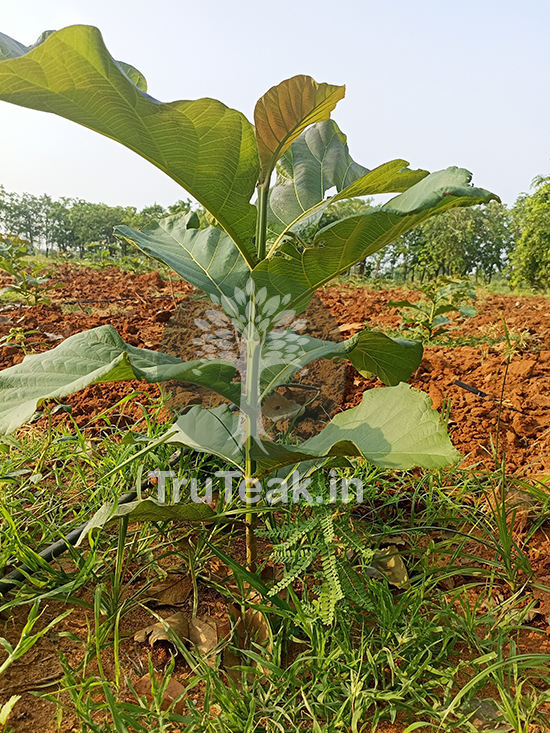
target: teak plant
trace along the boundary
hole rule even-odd
[[[467,280],[455,280],[445,277],[424,285],[421,289],[425,299],[413,302],[406,299],[398,301],[392,300],[388,301],[388,306],[401,309],[402,323],[401,328],[410,330],[417,329],[424,332],[428,339],[445,334],[450,330],[457,328],[457,326],[450,326],[451,320],[447,315],[451,313],[458,313],[461,319],[475,316],[477,312],[476,308],[470,305],[466,305],[465,300],[476,301],[475,286]]]
[[[201,228],[196,214],[168,216],[140,231],[119,225],[116,235],[167,265],[224,309],[212,340],[217,356],[184,363],[176,357],[126,345],[113,327],[104,326],[72,336],[48,353],[28,357],[0,374],[0,431],[10,432],[32,417],[39,403],[50,398],[61,398],[92,383],[139,378],[153,383],[176,379],[204,386],[231,400],[237,411],[224,404],[209,410],[195,405],[171,426],[163,439],[221,457],[242,475],[246,492],[247,563],[252,570],[255,564],[254,518],[262,499],[258,481],[272,486],[295,469],[301,477],[345,457],[362,457],[380,466],[405,469],[413,466],[438,467],[454,462],[458,457],[428,396],[404,384],[421,360],[422,345],[368,330],[338,344],[302,335],[291,324],[292,315],[302,313],[318,288],[437,213],[498,198],[470,185],[471,173],[455,166],[435,173],[409,169],[406,160],[397,159],[369,170],[351,159],[345,136],[329,116],[346,89],[298,75],[273,87],[256,103],[253,126],[244,115],[211,98],[161,103],[148,94],[144,76],[131,65],[113,60],[95,27],[75,26],[44,34],[32,48],[0,34],[0,100],[58,114],[120,142],[161,169],[205,207],[210,225]],[[360,405],[334,417],[318,435],[294,446],[268,441],[262,428],[261,404],[279,384],[287,383],[302,367],[319,358],[347,358],[359,372],[377,375],[388,387],[366,391]],[[214,512],[205,504],[161,505],[150,498],[129,506],[101,510],[91,524],[96,527],[123,513],[134,518],[210,518]],[[396,193],[389,202],[329,224],[305,242],[300,232],[318,223],[326,207],[342,199]],[[237,332],[239,361],[224,358],[225,342]]]
[[[51,280],[47,273],[41,274],[45,270],[44,265],[37,263],[32,264],[26,263],[22,259],[27,253],[27,244],[16,238],[14,241],[0,235],[0,270],[5,272],[13,278],[12,284],[0,289],[0,296],[6,293],[14,293],[16,297],[30,305],[49,304],[50,300],[45,296],[46,292],[62,287],[61,284],[48,284]]]

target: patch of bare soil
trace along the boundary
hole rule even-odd
[[[540,296],[526,297],[491,295],[478,305],[478,314],[453,331],[449,346],[426,346],[422,363],[408,383],[427,392],[438,410],[450,399],[450,433],[454,444],[465,457],[465,464],[494,468],[493,449],[498,437],[499,453],[505,453],[509,471],[530,474],[550,473],[550,300]],[[193,288],[180,280],[171,285],[154,272],[135,276],[110,267],[96,271],[66,263],[57,270],[56,278],[65,287],[53,293],[51,304],[0,312],[0,338],[16,327],[40,332],[27,337],[27,348],[39,352],[53,347],[70,335],[103,324],[112,324],[129,344],[164,351],[189,359],[197,358],[193,339],[202,334],[195,323],[213,304],[192,295]],[[307,334],[325,339],[349,338],[366,323],[372,328],[397,328],[401,319],[399,313],[386,305],[390,299],[417,298],[416,292],[403,289],[373,291],[365,288],[328,287],[320,291],[305,315]],[[278,390],[289,400],[307,405],[305,413],[297,422],[296,431],[302,438],[314,434],[336,411],[357,405],[366,389],[382,386],[378,380],[364,378],[351,367],[346,370],[343,362],[319,362],[308,366],[308,372],[294,380],[318,388],[319,394],[296,387]],[[80,427],[133,390],[138,390],[147,403],[160,395],[159,386],[137,382],[93,386],[64,400],[73,406],[73,417]],[[524,332],[524,349],[515,353],[509,365],[500,345],[452,346],[467,337],[495,337],[502,333],[501,317],[513,333]],[[203,389],[169,384],[162,389],[173,393],[173,405],[179,409],[189,404],[215,405],[222,399]],[[23,360],[22,348],[11,345],[0,347],[0,369]],[[122,421],[139,419],[143,409],[138,403],[124,405]],[[458,380],[488,395],[482,398],[454,384]],[[59,413],[53,422],[68,419]],[[285,430],[289,421],[277,424]],[[188,297],[174,299],[172,293]],[[341,331],[335,335],[335,323]]]
[[[530,475],[550,472],[550,300],[542,297],[499,296],[490,296],[478,305],[478,315],[462,322],[457,330],[452,331],[452,340],[448,346],[426,346],[421,365],[409,381],[411,385],[428,393],[436,409],[441,409],[446,401],[450,400],[450,434],[453,443],[466,458],[463,464],[494,468],[493,447],[497,442],[497,425],[499,454],[505,454],[508,471]],[[385,304],[390,300],[415,299],[416,293],[407,290],[371,291],[364,289],[329,287],[320,292],[320,296],[348,337],[360,330],[360,322],[381,329],[398,327],[401,321],[399,313]],[[501,345],[453,346],[469,337],[497,337],[503,333],[501,317],[505,319],[508,329],[514,334],[524,333],[525,347],[514,354],[507,369],[507,357]],[[346,409],[359,403],[364,390],[382,386],[377,379],[365,379],[350,366],[342,408]],[[482,397],[457,386],[455,381],[460,381],[487,395]]]

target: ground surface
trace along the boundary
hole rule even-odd
[[[450,432],[453,443],[465,457],[465,465],[494,466],[491,444],[496,442],[500,398],[503,394],[499,436],[500,452],[505,451],[508,471],[532,475],[550,472],[550,298],[489,295],[478,301],[478,315],[459,324],[447,346],[425,346],[423,362],[408,383],[429,393],[437,410],[450,398]],[[29,346],[39,351],[54,347],[68,336],[102,324],[112,324],[128,344],[147,348],[165,350],[187,359],[197,358],[192,339],[202,333],[193,321],[212,305],[195,297],[190,286],[180,281],[171,286],[156,273],[135,275],[110,268],[98,271],[66,264],[57,271],[63,288],[52,293],[52,304],[0,312],[0,338],[16,327],[40,332],[28,337]],[[404,289],[380,290],[340,286],[326,288],[318,293],[325,310],[313,305],[306,314],[308,334],[335,340],[351,337],[367,323],[372,329],[396,329],[402,321],[398,311],[385,305],[390,299],[418,298],[418,293]],[[365,379],[350,366],[344,390],[341,365],[319,365],[317,372],[313,368],[304,382],[317,385],[321,391],[320,399],[307,410],[300,430],[306,436],[316,429],[307,422],[316,406],[319,420],[358,403],[364,390],[381,385],[377,379]],[[136,387],[152,396],[159,395],[158,386],[135,383],[93,386],[65,401],[73,406],[73,417],[81,425]],[[506,360],[502,318],[513,336],[523,337],[511,360],[503,389]],[[22,349],[9,345],[0,348],[0,369],[22,361]],[[179,406],[198,401],[199,390],[193,388],[179,392],[177,402]],[[482,398],[453,384],[457,379],[487,394]],[[292,396],[298,402],[310,401],[309,394],[295,390]]]
[[[427,346],[420,366],[409,383],[427,392],[438,410],[450,400],[449,424],[452,441],[465,457],[464,465],[493,469],[500,399],[502,394],[498,448],[510,473],[540,479],[550,474],[550,300],[545,298],[488,295],[478,303],[478,315],[463,322],[452,334],[455,344]],[[112,269],[92,270],[64,264],[55,275],[64,286],[53,293],[51,305],[0,310],[0,338],[15,327],[39,332],[28,335],[26,348],[41,351],[53,347],[72,334],[103,324],[112,324],[130,345],[165,350],[193,359],[192,339],[200,332],[191,321],[204,314],[205,303],[181,280],[171,285],[155,273],[135,275]],[[345,285],[325,288],[308,313],[310,335],[338,340],[352,336],[366,323],[372,328],[397,329],[401,320],[399,313],[385,304],[391,299],[416,298],[418,294],[404,289],[372,290]],[[57,650],[76,655],[68,637],[57,643],[47,635],[25,658],[11,668],[2,681],[6,686],[0,705],[10,693],[24,694],[10,723],[18,733],[56,729],[44,723],[54,711],[52,705],[29,696],[27,690],[45,687],[60,674]],[[313,366],[302,381],[319,389],[297,427],[304,437],[313,433],[336,411],[357,405],[364,390],[380,386],[376,379],[365,379],[350,366],[345,374],[340,365],[336,374]],[[135,382],[112,385],[97,385],[62,400],[72,406],[72,418],[83,428],[91,419],[135,389],[142,391],[141,404],[160,396],[158,387]],[[550,585],[550,533],[546,523],[531,540],[529,557],[539,584]],[[545,610],[536,621],[542,634],[524,633],[521,637],[522,652],[550,651],[550,636],[544,634],[547,616],[550,620],[550,594],[540,593],[540,604]],[[151,620],[145,611],[124,619],[121,633],[129,638],[121,646],[125,654],[136,656],[132,634]],[[15,641],[24,623],[28,609],[23,607],[6,621],[0,634]],[[87,632],[85,614],[77,609],[61,628],[85,639]],[[511,359],[503,387],[507,360],[502,341],[502,317],[516,340],[516,350]],[[22,350],[14,345],[0,347],[0,369],[22,361]],[[183,389],[177,396],[175,408],[209,399],[202,392]],[[223,616],[206,589],[198,613]],[[123,420],[130,422],[143,416],[141,405],[125,405]],[[49,620],[63,610],[61,603],[49,605],[43,621]],[[454,384],[457,379],[487,394],[482,398]],[[64,719],[63,733],[69,733],[76,722],[70,715]],[[285,398],[307,401],[298,390],[290,389]],[[382,733],[402,731],[404,727],[381,724]],[[62,413],[53,416],[54,425],[68,418]],[[187,673],[179,670],[179,679],[184,681]]]

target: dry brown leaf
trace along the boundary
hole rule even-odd
[[[192,579],[188,576],[176,575],[169,575],[166,580],[150,588],[146,594],[145,601],[154,601],[158,604],[174,606],[180,605],[184,603],[188,597],[193,587]]]
[[[164,693],[161,705],[161,710],[166,710],[172,706],[174,702],[185,692],[185,688],[176,679],[171,678]],[[134,688],[137,694],[141,696],[145,696],[148,702],[152,703],[154,698],[151,689],[151,679],[149,674],[141,678],[134,684]],[[183,714],[186,709],[185,700],[179,700],[174,706],[173,711],[178,714]],[[157,675],[158,685],[162,684],[162,677]]]
[[[207,616],[198,616],[191,619],[189,623],[189,641],[196,646],[201,656],[205,657],[208,663],[211,667],[215,667],[215,655],[212,654],[212,650],[218,645],[218,624],[214,618]]]
[[[342,333],[354,330],[362,330],[365,328],[365,324],[362,322],[354,322],[352,323],[348,323],[341,325],[334,329],[330,332],[331,334],[336,333]]]
[[[252,643],[263,644],[269,640],[269,628],[267,622],[263,613],[252,608],[247,609],[244,615],[244,619],[237,605],[231,604],[230,611],[235,621],[235,625],[240,647],[242,649],[251,648]]]
[[[151,625],[137,632],[134,636],[134,640],[139,643],[143,643],[149,640],[149,643],[152,647],[156,641],[165,641],[172,642],[168,632],[164,627],[165,624],[171,628],[176,636],[183,640],[189,639],[189,624],[187,619],[182,612],[178,612],[164,620],[164,625],[161,621]]]
[[[287,398],[276,392],[266,398],[262,406],[262,412],[263,416],[275,422],[283,421],[288,419],[292,419],[303,414],[305,409],[303,405]]]

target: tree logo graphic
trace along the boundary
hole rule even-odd
[[[242,417],[242,436],[247,434],[257,441],[266,433],[263,423],[263,416],[274,418],[279,408],[278,420],[285,416],[297,415],[302,407],[282,397],[268,402],[274,387],[284,373],[293,374],[300,365],[300,360],[310,339],[300,333],[306,326],[306,319],[297,319],[295,311],[286,308],[290,300],[290,295],[273,295],[269,298],[266,287],[258,289],[250,278],[245,288],[235,288],[232,296],[210,296],[212,301],[224,310],[206,310],[204,318],[194,320],[201,334],[191,341],[196,347],[196,357],[209,360],[220,359],[235,366],[241,382],[240,409]]]

